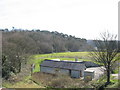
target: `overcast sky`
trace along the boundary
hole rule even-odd
[[[18,29],[20,28],[25,29],[38,29],[43,30],[56,31],[71,35],[75,35],[76,37],[90,39],[94,39],[99,36],[99,33],[101,33],[105,31],[109,31],[110,33],[117,34],[118,32],[118,1],[120,0],[0,0],[0,28],[7,28],[11,29],[13,26]]]

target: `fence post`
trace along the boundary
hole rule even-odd
[[[35,64],[31,64],[31,75],[32,77],[33,72],[35,68]]]

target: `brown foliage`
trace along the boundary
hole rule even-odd
[[[58,75],[44,73],[40,72],[36,72],[38,73],[34,73],[32,77],[32,81],[33,79],[34,81],[43,85],[47,87],[60,88],[81,88],[85,86],[86,84],[83,80],[79,78],[80,79],[71,78],[70,76],[57,74]]]

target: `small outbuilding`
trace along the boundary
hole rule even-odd
[[[78,62],[72,61],[64,61],[50,60],[44,60],[40,65],[40,72],[42,72],[54,74],[58,73],[71,76],[71,77],[76,78],[84,77],[84,71],[86,68],[85,64],[82,62],[80,62],[76,61]]]
[[[92,70],[84,70],[84,80],[87,81],[92,81],[90,80],[94,79],[94,72],[96,71]]]

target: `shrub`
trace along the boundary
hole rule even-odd
[[[81,88],[85,86],[83,85],[86,85],[83,80],[79,78],[80,79],[72,78],[70,76],[58,74],[60,75],[56,74],[58,75],[51,74],[48,74],[39,72],[40,73],[34,73],[32,77],[32,80],[36,81],[37,83],[41,84],[46,87],[49,88]]]

